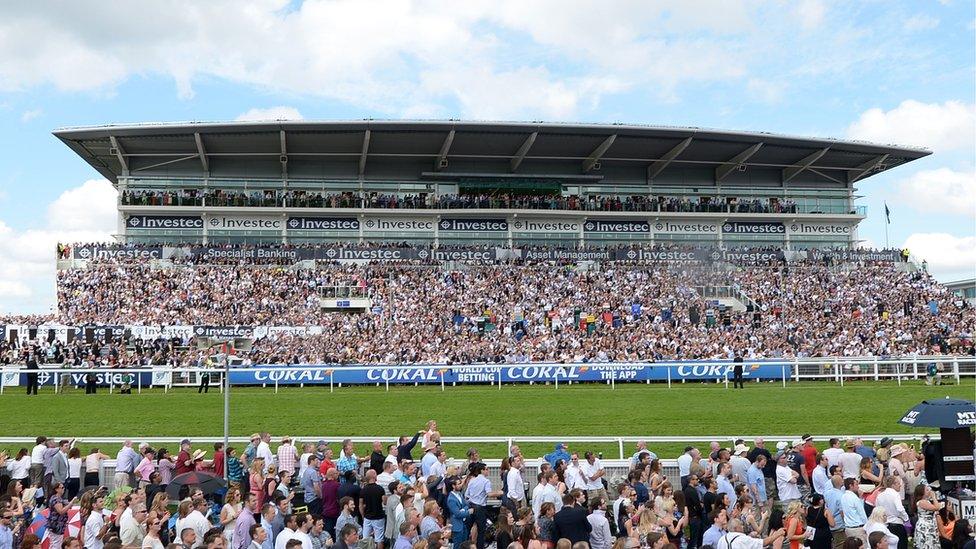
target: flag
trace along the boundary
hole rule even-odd
[[[885,212],[886,216],[887,224],[890,224],[890,210],[885,202],[884,204],[885,208]]]

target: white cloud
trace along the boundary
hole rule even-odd
[[[878,108],[867,109],[847,130],[847,137],[880,143],[920,146],[941,152],[956,149],[971,150],[976,142],[976,104],[968,104],[958,101],[948,101],[944,103],[923,103],[913,100],[907,100],[888,112]]]
[[[957,171],[947,168],[919,171],[897,185],[896,196],[901,203],[921,211],[948,214],[958,214],[976,217],[976,171]]]
[[[930,30],[937,28],[941,21],[937,18],[923,14],[918,14],[904,20],[904,30],[911,32]]]
[[[471,0],[465,3],[442,0],[329,0],[255,0],[243,8],[236,0],[175,1],[164,3],[117,2],[52,4],[0,3],[0,91],[50,85],[60,90],[110,91],[133,75],[171,77],[178,97],[192,99],[194,80],[214,78],[288,96],[326,98],[388,114],[541,119],[577,119],[616,93],[637,92],[667,102],[678,101],[686,88],[696,84],[743,85],[759,70],[767,82],[790,82],[799,89],[809,80],[822,81],[824,72],[845,74],[852,65],[872,64],[886,56],[906,66],[904,51],[841,20],[819,0],[805,0],[795,3],[759,3],[746,0],[625,0],[597,3],[581,0]],[[763,100],[776,101],[784,92],[762,85]],[[822,53],[828,41],[832,54]]]
[[[902,246],[908,248],[912,255],[927,261],[929,271],[937,278],[944,281],[963,278],[970,278],[976,276],[976,236],[959,237],[945,233],[916,233],[909,236]]]
[[[801,0],[797,5],[796,9],[801,27],[805,30],[817,29],[823,22],[826,11],[826,7],[822,1],[818,0]]]
[[[296,108],[287,106],[276,106],[267,108],[253,108],[236,117],[236,121],[262,121],[285,120],[304,120],[303,116]]]
[[[38,117],[43,113],[43,109],[32,109],[26,111],[22,113],[21,117],[21,121],[25,123],[30,121]]]
[[[108,241],[116,230],[116,191],[107,180],[89,180],[79,186],[66,190],[48,206],[45,221],[39,229],[16,230],[0,219],[0,312],[23,314],[47,312],[55,305],[54,287],[56,262],[55,258],[57,242],[81,242]]]

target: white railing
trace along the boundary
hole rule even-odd
[[[614,389],[618,382],[655,382],[671,384],[692,381],[708,381],[728,384],[732,375],[732,363],[728,361],[681,361],[645,363],[554,363],[459,365],[430,364],[410,365],[339,366],[333,365],[242,367],[231,368],[232,386],[273,386],[276,393],[281,385],[328,385],[331,392],[346,385],[365,385],[384,386],[388,391],[391,384],[440,385],[442,390],[455,385],[473,383],[497,386],[500,391],[504,383],[552,384],[556,390],[560,384],[587,383],[603,383]],[[757,379],[751,368],[755,365],[764,380],[779,380],[784,388],[789,382],[812,381],[833,381],[843,386],[853,380],[896,380],[900,386],[903,381],[926,378],[928,364],[938,364],[940,377],[952,379],[958,385],[963,377],[976,377],[976,357],[950,356],[923,356],[897,359],[832,357],[828,358],[756,361],[745,361],[745,381]],[[36,371],[43,378],[41,385],[54,385],[56,392],[67,386],[80,386],[84,381],[69,377],[95,373],[103,378],[101,385],[113,392],[126,374],[133,374],[132,389],[140,393],[144,387],[160,387],[167,391],[173,387],[198,386],[200,374],[218,378],[211,385],[221,392],[224,386],[222,369],[156,367],[142,368],[83,369],[75,368],[46,368]],[[0,368],[0,395],[8,386],[20,386],[20,375],[28,372],[21,367]],[[352,373],[363,373],[351,382],[343,376]],[[233,381],[233,376],[244,377],[253,374],[247,382]],[[148,374],[150,383],[143,383],[143,376]]]

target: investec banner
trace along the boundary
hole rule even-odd
[[[433,233],[436,223],[433,218],[416,218],[412,217],[396,218],[376,216],[369,216],[364,218],[363,223],[363,228],[365,232],[387,232],[391,231],[404,232],[414,232]]]
[[[225,326],[203,325],[193,326],[193,335],[197,337],[226,338],[244,338],[255,337],[255,328],[250,326]]]
[[[145,387],[170,384],[171,372],[141,372],[132,374],[126,373],[113,373],[109,371],[103,371],[95,370],[96,386],[105,387],[112,385],[119,386],[129,381],[134,389],[138,385]],[[15,386],[27,386],[27,374],[20,370],[5,369],[0,380],[4,387]],[[55,375],[49,370],[40,369],[37,374],[38,385],[49,386],[55,384]],[[68,374],[70,386],[81,387],[85,386],[87,374],[83,373]],[[58,382],[62,383],[64,373],[58,376]]]
[[[72,259],[93,260],[133,259],[144,260],[159,259],[163,258],[163,249],[161,246],[151,247],[129,248],[121,246],[111,245],[90,245],[86,246],[77,246],[72,249]]]
[[[786,234],[786,229],[783,223],[777,222],[727,222],[722,225],[722,234],[746,234],[750,235],[771,234]]]
[[[164,230],[167,229],[202,229],[204,225],[201,217],[197,216],[165,216],[143,215],[130,215],[126,220],[126,227],[132,229]]]
[[[265,230],[270,231],[280,231],[283,227],[285,223],[284,219],[280,216],[253,216],[231,215],[211,215],[207,221],[208,228],[212,230],[239,231]]]
[[[521,259],[533,261],[611,261],[616,259],[610,251],[604,250],[571,250],[549,249],[526,249],[519,250]]]
[[[814,223],[796,222],[789,225],[789,233],[793,236],[805,235],[822,236],[848,236],[852,233],[853,227],[849,225],[822,223]]]
[[[505,218],[485,219],[445,218],[438,221],[438,228],[442,231],[477,232],[508,232],[508,222]]]
[[[428,259],[430,255],[428,249],[406,248],[356,248],[330,247],[323,249],[315,250],[316,259],[335,260],[333,261],[354,260],[383,261],[405,260]]]
[[[619,249],[613,251],[613,260],[618,261],[659,262],[703,262],[709,259],[709,255],[707,250],[657,250],[635,249]]]
[[[527,219],[517,218],[511,224],[513,231],[525,233],[569,233],[578,234],[581,227],[581,222],[577,220],[557,220],[535,219]]]
[[[362,370],[350,370],[340,366],[332,367],[324,365],[287,370],[278,366],[261,366],[255,371],[231,371],[230,377],[233,384],[246,385],[273,384],[287,385],[308,384],[362,384],[389,383],[393,384],[484,383],[499,383],[499,369],[476,366],[417,366],[401,367],[379,366]],[[612,379],[616,381],[719,380],[732,376],[733,365],[726,363],[706,363],[658,366],[652,364],[602,364],[586,365],[544,364],[516,365],[501,368],[501,383],[541,383],[561,381],[600,382]],[[779,362],[758,362],[745,365],[744,377],[751,379],[780,379],[789,373],[790,364]]]
[[[645,220],[627,220],[621,221],[594,219],[587,219],[583,224],[584,232],[595,233],[649,233],[650,229],[649,221]]]
[[[356,218],[315,217],[289,217],[287,224],[288,230],[317,231],[358,231],[360,228],[360,221]]]
[[[658,221],[653,224],[653,229],[654,233],[670,234],[684,234],[693,235],[697,234],[708,235],[717,235],[719,231],[719,224],[712,222],[684,221]]]
[[[213,246],[193,246],[195,247],[176,248],[183,251],[181,255],[201,260],[211,259],[215,260],[228,259],[242,260],[263,259],[282,259],[296,262],[307,259],[316,259],[315,250],[301,249],[275,248],[229,248]],[[175,257],[181,254],[169,254],[169,257]]]

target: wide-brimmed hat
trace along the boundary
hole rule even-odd
[[[898,445],[896,445],[891,448],[890,457],[895,457],[900,455],[907,451],[907,450],[904,446]]]
[[[190,460],[194,461],[203,459],[206,453],[206,451],[201,449],[196,449],[193,453]]]
[[[734,447],[734,454],[737,455],[750,450],[750,447],[743,444],[739,444]]]
[[[777,450],[781,451],[785,450],[788,446],[788,443],[785,441],[779,441],[781,442],[777,442],[776,446]]]

